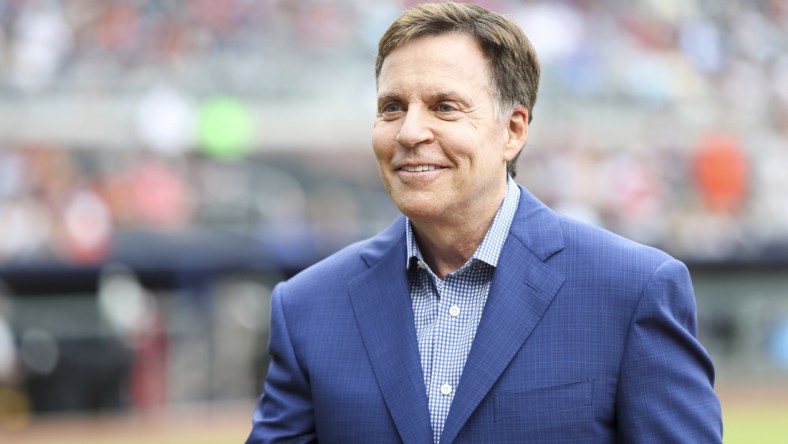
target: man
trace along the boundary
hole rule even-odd
[[[555,214],[513,181],[515,161],[526,141],[537,90],[539,67],[533,48],[517,26],[507,18],[474,5],[443,3],[420,5],[399,17],[381,39],[376,67],[378,110],[372,142],[383,184],[403,215],[378,236],[348,247],[275,288],[272,297],[270,345],[272,360],[248,442],[414,443],[443,442],[614,443],[712,443],[721,441],[720,406],[712,388],[713,366],[696,337],[694,297],[687,269],[669,255]]]

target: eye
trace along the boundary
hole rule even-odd
[[[450,103],[446,102],[440,102],[435,106],[435,110],[438,112],[443,113],[449,113],[454,112],[458,109],[455,106]]]
[[[380,109],[380,113],[385,114],[395,113],[398,112],[402,111],[402,107],[399,103],[395,102],[389,102],[384,104],[383,104]]]

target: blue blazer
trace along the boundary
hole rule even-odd
[[[442,433],[441,442],[504,443],[719,443],[722,435],[720,404],[712,388],[714,373],[711,361],[696,337],[696,310],[691,282],[685,265],[662,252],[556,214],[521,187],[521,200],[494,277],[486,305]],[[431,443],[433,439],[406,272],[405,221],[402,216],[378,236],[349,246],[276,287],[272,295],[270,349],[272,360],[247,443],[280,442],[368,443]]]

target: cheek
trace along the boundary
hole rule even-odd
[[[374,127],[372,134],[372,147],[376,157],[380,160],[388,157],[393,149],[393,138],[391,135],[391,130],[388,128],[379,124]]]

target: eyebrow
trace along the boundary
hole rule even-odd
[[[380,105],[385,102],[393,100],[395,101],[399,101],[401,96],[399,94],[395,93],[391,92],[393,93],[386,93],[382,95],[379,95],[377,101],[378,105]]]
[[[467,103],[467,101],[462,94],[452,90],[443,91],[427,94],[427,99],[432,102],[437,102],[447,100],[451,100],[463,103]],[[389,92],[378,96],[377,101],[379,105],[385,102],[393,100],[396,101],[401,101],[402,99],[400,94],[393,92]]]
[[[436,102],[446,100],[450,100],[462,102],[466,102],[465,101],[460,93],[450,90],[446,91],[429,94],[428,96],[431,100]]]

